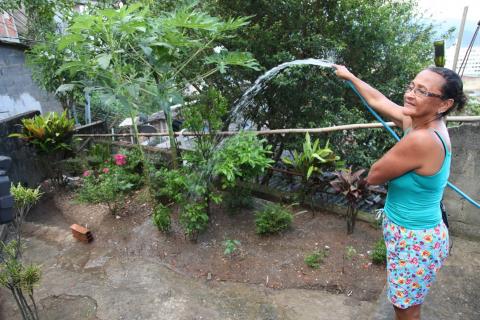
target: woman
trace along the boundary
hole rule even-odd
[[[369,104],[373,108],[393,121],[396,125],[404,129],[404,137],[380,159],[371,166],[367,179],[369,184],[380,184],[388,182],[388,192],[384,210],[383,232],[387,249],[387,269],[388,297],[394,306],[397,320],[413,320],[420,319],[420,308],[438,271],[448,254],[448,230],[442,220],[440,202],[448,179],[451,159],[451,149],[449,135],[444,119],[445,115],[454,109],[461,109],[466,102],[462,82],[459,76],[449,69],[432,67],[421,71],[405,89],[403,108],[391,101],[378,91],[356,77],[343,66],[335,65],[337,76],[352,83]]]

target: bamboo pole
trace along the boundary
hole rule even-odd
[[[332,132],[346,130],[350,130],[374,128],[382,128],[382,123],[366,123],[364,124],[351,124],[320,128],[307,128],[285,129],[278,129],[258,131],[247,131],[259,135],[286,134],[295,133],[319,133]],[[445,119],[449,122],[480,122],[480,116],[450,116]],[[122,134],[75,134],[74,137],[95,137],[99,138],[104,137],[129,137],[133,135],[130,133],[124,133]],[[143,137],[164,136],[168,136],[168,132],[163,132],[161,133],[139,133],[138,135]],[[174,136],[195,136],[199,134],[190,132],[175,132]],[[238,134],[238,131],[226,131],[222,132],[218,132],[217,135],[228,136]],[[391,127],[396,125],[392,122],[387,122],[387,125]]]

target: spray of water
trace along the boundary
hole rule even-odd
[[[252,87],[249,88],[242,96],[235,105],[231,113],[231,123],[238,126],[239,124],[239,117],[241,113],[246,107],[252,103],[254,97],[265,87],[268,82],[284,69],[291,66],[302,65],[312,65],[319,66],[325,68],[332,68],[334,64],[326,60],[309,58],[311,59],[296,60],[289,62],[283,63],[271,69],[257,79]]]

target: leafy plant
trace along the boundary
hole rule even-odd
[[[263,210],[257,212],[255,215],[256,232],[259,234],[277,233],[283,230],[288,228],[291,224],[293,220],[293,216],[289,210],[278,204],[272,203],[268,203]]]
[[[22,139],[35,146],[35,147],[39,153],[48,154],[52,154],[61,151],[71,150],[71,140],[74,128],[74,121],[68,118],[65,110],[62,114],[52,112],[45,116],[40,116],[38,115],[33,118],[22,119],[22,132],[10,134],[9,137],[16,137]]]
[[[320,268],[320,264],[324,262],[322,261],[328,256],[328,252],[325,250],[321,250],[323,251],[316,250],[306,256],[305,255],[304,262],[311,268],[316,269]]]
[[[152,181],[152,186],[155,193],[155,197],[158,201],[166,203],[167,202],[173,202],[178,204],[182,204],[186,202],[187,190],[188,190],[187,179],[186,175],[180,170],[170,169],[163,168],[157,171],[153,174]]]
[[[231,258],[238,252],[241,244],[242,243],[238,240],[232,239],[228,239],[223,242],[224,248],[224,256],[227,256]]]
[[[123,199],[124,195],[135,188],[135,184],[131,182],[137,180],[137,176],[128,173],[118,166],[105,166],[104,168],[98,171],[90,170],[84,171],[83,184],[78,193],[78,198],[81,202],[102,203],[107,205],[111,214],[115,216],[121,199]]]
[[[266,168],[270,167],[273,161],[267,157],[270,153],[270,146],[264,146],[265,140],[258,139],[253,133],[243,132],[225,140],[223,144],[214,155],[214,167],[213,171],[221,180],[222,188],[234,187],[238,180],[246,180],[254,177],[264,172]]]
[[[345,249],[345,253],[344,255],[347,260],[351,260],[357,253],[356,249],[352,246],[347,246]]]
[[[382,238],[375,242],[372,254],[372,262],[376,264],[385,264],[387,260],[387,254],[386,245],[384,239]]]
[[[171,226],[171,211],[169,207],[163,205],[163,204],[159,204],[155,207],[152,218],[154,225],[156,225],[160,231],[167,232],[170,230]]]
[[[347,233],[352,234],[354,230],[356,219],[358,212],[358,206],[360,202],[369,195],[372,190],[378,190],[378,187],[368,185],[366,179],[362,176],[365,171],[363,168],[353,173],[351,167],[334,173],[336,178],[330,182],[330,183],[336,192],[344,196],[348,203],[346,216],[347,224]]]
[[[313,173],[321,173],[323,168],[333,168],[343,166],[343,163],[339,161],[340,159],[329,146],[329,142],[327,140],[325,147],[321,148],[319,145],[320,143],[318,138],[311,144],[310,134],[306,133],[304,142],[302,152],[293,151],[293,158],[285,157],[281,159],[286,164],[294,168],[294,170],[301,174],[303,187],[300,191],[300,202],[304,202],[307,195],[311,192],[312,186],[308,181]]]
[[[24,320],[38,320],[38,312],[33,293],[35,287],[38,283],[40,279],[40,270],[39,266],[33,265],[25,266],[21,260],[23,248],[20,231],[23,223],[27,215],[33,206],[38,202],[42,195],[39,187],[35,189],[23,187],[20,183],[17,186],[12,184],[11,193],[15,201],[15,218],[12,224],[14,235],[14,239],[7,244],[0,240],[1,247],[0,274],[0,284],[10,290],[15,300]]]
[[[303,175],[306,182],[314,172],[321,172],[322,166],[332,165],[335,167],[336,162],[340,160],[339,156],[335,155],[334,151],[330,149],[328,141],[323,149],[319,145],[319,139],[316,139],[312,145],[309,133],[306,133],[304,142],[302,152],[293,151],[293,159],[285,157],[281,160],[288,165],[293,166],[295,170]]]
[[[13,231],[16,241],[17,246],[16,251],[18,257],[21,257],[21,231],[22,225],[26,218],[26,217],[35,204],[37,204],[43,194],[40,190],[40,187],[35,188],[35,189],[22,186],[19,182],[17,185],[12,184],[10,191],[14,200],[15,212],[15,217],[12,223]]]
[[[2,240],[0,243],[2,246],[2,259],[0,265],[0,285],[10,290],[15,299],[15,300],[24,320],[37,320],[39,319],[37,306],[34,297],[34,287],[39,283],[41,275],[40,266],[32,264],[27,266],[23,264],[18,255],[19,243],[15,239],[6,244]]]
[[[180,222],[183,226],[187,235],[193,240],[195,241],[198,237],[199,232],[203,231],[207,226],[209,218],[206,212],[206,207],[205,203],[199,202],[201,203],[190,203],[185,205],[182,209],[180,217]]]

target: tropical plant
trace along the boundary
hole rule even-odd
[[[371,258],[372,258],[372,262],[376,264],[384,264],[386,263],[387,255],[385,240],[382,238],[375,242]]]
[[[320,147],[320,142],[317,138],[312,145],[310,135],[306,133],[304,142],[302,152],[293,151],[292,157],[285,157],[281,160],[286,164],[294,168],[295,171],[302,175],[302,187],[300,190],[300,202],[304,202],[307,195],[312,192],[313,184],[309,180],[313,173],[321,173],[325,169],[334,169],[343,166],[343,162],[339,161],[340,159],[329,146],[329,142],[327,141],[324,148]]]
[[[277,233],[288,228],[291,224],[293,220],[293,216],[290,211],[279,204],[269,203],[261,210],[256,212],[255,215],[256,232],[259,234],[264,234]]]
[[[34,297],[34,288],[39,283],[41,275],[40,268],[38,265],[31,264],[27,266],[24,265],[18,256],[18,249],[19,245],[17,240],[12,240],[7,244],[0,242],[1,246],[2,258],[0,264],[0,285],[10,290],[22,315],[23,320],[37,320],[39,319],[37,306]]]
[[[39,188],[34,189],[24,187],[20,184],[11,186],[11,193],[15,201],[15,218],[12,224],[13,229],[14,239],[6,244],[0,240],[1,247],[0,264],[0,284],[10,290],[15,300],[24,320],[38,320],[38,312],[33,293],[35,287],[38,283],[40,279],[40,268],[36,265],[25,266],[22,261],[23,245],[20,232],[23,223],[27,215],[34,205],[38,202],[42,195]]]
[[[17,185],[12,184],[10,190],[11,193],[14,200],[15,213],[15,217],[11,225],[13,228],[13,233],[17,244],[16,251],[17,256],[15,257],[21,258],[21,231],[22,225],[26,217],[35,204],[37,204],[43,194],[40,190],[40,187],[34,188],[23,187],[19,182]]]
[[[354,230],[356,220],[358,212],[358,206],[362,200],[366,198],[370,193],[371,191],[380,189],[377,187],[368,185],[365,177],[362,177],[366,169],[361,169],[353,173],[351,167],[334,173],[336,178],[330,182],[331,185],[337,193],[341,194],[347,201],[348,205],[346,214],[347,226],[347,233],[352,234]]]
[[[58,69],[58,73],[69,72],[71,83],[62,84],[56,92],[65,92],[81,86],[87,91],[98,91],[103,95],[103,99],[107,104],[118,103],[128,116],[132,118],[134,132],[138,140],[138,132],[134,118],[141,112],[163,110],[166,115],[173,158],[176,154],[170,106],[181,103],[184,88],[192,85],[199,88],[204,79],[217,72],[225,72],[229,66],[239,66],[257,69],[256,61],[248,53],[236,52],[216,53],[212,50],[221,40],[232,36],[233,31],[244,26],[249,22],[247,18],[230,19],[223,21],[198,10],[195,5],[178,8],[172,12],[154,12],[140,2],[125,5],[118,9],[93,9],[85,14],[74,16],[66,32],[58,42],[57,49],[63,52],[69,51],[69,55]]]
[[[328,255],[328,251],[324,250],[316,250],[306,256],[305,255],[304,262],[311,268],[316,269],[320,268],[320,264],[324,262],[323,261]]]
[[[316,139],[312,145],[309,133],[306,133],[304,142],[302,152],[293,151],[293,159],[286,157],[282,158],[282,161],[286,164],[291,166],[299,173],[301,173],[306,182],[314,172],[320,173],[322,171],[322,167],[325,167],[329,165],[335,168],[335,166],[340,159],[329,146],[328,140],[324,148],[319,147],[319,139]]]
[[[74,128],[74,121],[68,118],[65,111],[61,114],[52,112],[45,116],[38,115],[32,118],[28,118],[22,119],[22,132],[10,134],[9,137],[16,137],[22,139],[31,144],[34,145],[38,152],[44,154],[52,154],[61,151],[71,150],[71,141]]]

